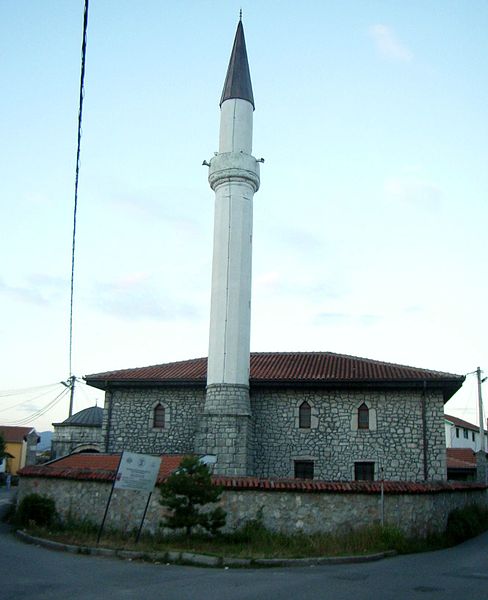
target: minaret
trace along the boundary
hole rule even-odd
[[[209,161],[209,185],[215,193],[215,209],[210,328],[206,399],[196,443],[196,452],[216,455],[215,473],[226,475],[252,475],[252,433],[249,391],[250,330],[251,275],[252,263],[252,210],[253,196],[259,187],[259,163],[252,155],[252,130],[254,102],[242,22],[239,20],[220,103],[221,112],[220,123],[219,152]]]

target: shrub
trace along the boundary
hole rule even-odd
[[[199,507],[216,502],[220,499],[222,489],[212,484],[210,470],[196,456],[187,456],[181,462],[179,468],[170,475],[160,488],[161,495],[160,503],[171,510],[172,514],[163,521],[163,526],[173,529],[185,528],[187,535],[191,535],[193,528],[201,527],[213,534],[225,525],[226,513],[222,508],[218,507],[211,511],[201,511]]]
[[[56,514],[55,503],[53,500],[45,496],[33,493],[25,496],[19,504],[16,515],[16,519],[20,525],[25,526],[33,523],[39,526],[47,526],[52,523]]]
[[[460,543],[485,531],[488,527],[488,509],[475,505],[469,505],[462,508],[453,510],[449,515],[446,532],[449,542],[455,544]]]

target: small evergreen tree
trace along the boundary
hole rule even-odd
[[[195,456],[186,456],[181,462],[179,468],[172,473],[160,487],[161,496],[160,503],[171,510],[172,514],[163,520],[163,526],[173,529],[185,528],[187,535],[191,535],[192,529],[199,526],[213,534],[225,525],[226,513],[222,508],[218,507],[213,510],[202,511],[200,507],[216,502],[221,498],[222,488],[212,485],[210,470]]]

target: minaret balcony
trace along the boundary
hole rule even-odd
[[[239,182],[246,183],[252,187],[254,194],[259,189],[260,181],[260,173],[259,162],[252,155],[241,153],[230,152],[228,153],[219,153],[210,160],[208,180],[211,188],[215,191],[219,186],[226,183]]]

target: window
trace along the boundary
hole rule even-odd
[[[472,432],[472,440],[474,443],[475,439],[475,432]]]
[[[459,429],[460,428],[456,427],[456,438],[459,438]]]
[[[298,460],[294,462],[294,477],[302,479],[313,479],[314,475],[314,462],[309,460]]]
[[[364,403],[362,403],[358,409],[358,429],[369,429],[369,410],[368,406]]]
[[[164,407],[160,404],[159,404],[154,408],[153,417],[153,428],[164,428],[165,426],[165,411]]]
[[[465,439],[468,439],[468,431],[467,429],[463,429],[463,434]]]
[[[361,480],[374,481],[374,462],[368,462],[354,462],[354,474],[355,480]]]
[[[299,408],[299,428],[308,429],[311,427],[311,406],[307,401],[303,401]]]

